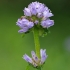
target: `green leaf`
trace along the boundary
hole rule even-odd
[[[26,70],[29,70],[30,69],[30,65],[28,64],[26,68]]]
[[[43,33],[42,37],[44,37],[48,34],[47,33],[48,32]]]
[[[43,31],[42,37],[44,37],[49,33],[51,32],[46,28],[43,28],[44,32]]]

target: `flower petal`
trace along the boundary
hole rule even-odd
[[[25,56],[24,54],[22,58],[27,61],[27,62],[32,63],[32,59],[27,55],[25,53]]]
[[[29,8],[26,8],[22,11],[24,11],[24,15],[27,16],[31,16],[31,12]]]
[[[37,63],[38,62],[38,58],[35,53],[34,51],[31,51],[32,56],[33,60]]]
[[[43,17],[46,18],[53,16],[53,14],[52,13],[48,11],[44,11],[43,13]]]
[[[44,63],[48,55],[46,55],[46,49],[43,50],[42,48],[40,51],[41,59],[41,63]]]
[[[28,27],[24,27],[24,28],[19,30],[18,32],[21,33],[27,32],[28,31]]]
[[[44,19],[41,23],[41,26],[44,28],[49,28],[49,27],[54,25],[54,21],[49,19],[45,20]]]

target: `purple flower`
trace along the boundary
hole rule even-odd
[[[17,32],[23,33],[28,31],[28,29],[32,28],[34,25],[34,23],[29,21],[30,20],[28,20],[24,18],[22,19],[18,19],[17,23],[16,21],[17,24],[15,25],[17,25],[22,29]]]
[[[49,19],[45,20],[41,22],[41,26],[44,28],[49,28],[49,27],[54,25],[54,21]]]
[[[25,16],[28,16],[39,14],[37,15],[40,19],[40,16],[43,17],[47,18],[53,16],[53,15],[50,10],[51,9],[47,9],[49,8],[43,4],[36,1],[37,2],[33,2],[28,5],[28,8],[25,8],[24,12]],[[31,12],[31,13],[30,14],[30,12]],[[28,15],[26,15],[26,14],[27,14]]]
[[[25,55],[27,54],[23,55],[23,60],[24,58],[27,62],[32,63],[32,59],[27,55]]]
[[[46,18],[53,16],[53,14],[51,12],[50,13],[48,9],[46,12],[46,9],[43,13],[43,17]]]
[[[24,33],[28,31],[28,27],[24,27],[24,28],[19,30],[18,32],[20,33]]]
[[[24,11],[24,15],[27,16],[31,16],[31,12],[29,8],[26,8],[22,11]]]
[[[44,4],[37,2],[32,2],[32,3],[28,5],[28,7],[31,11],[32,14],[35,10],[36,15],[38,13],[42,13],[44,8]]]
[[[30,9],[32,15],[36,15],[37,13],[36,9],[32,6],[31,5],[27,7]]]
[[[46,55],[46,50],[44,49],[45,50],[41,49],[40,52],[41,58],[38,58],[35,53],[34,51],[31,51],[32,58],[31,58],[27,55],[25,53],[25,56],[24,54],[22,58],[27,61],[27,62],[31,64],[35,67],[39,65],[41,65],[45,62],[48,55]]]
[[[40,51],[41,59],[41,63],[44,63],[46,59],[48,56],[47,54],[46,56],[46,49],[43,50],[42,48]]]
[[[43,28],[49,28],[49,27],[54,25],[54,21],[53,20],[51,20],[48,18],[54,15],[52,14],[50,9],[49,10],[47,6],[44,5],[45,5],[36,1],[36,2],[33,2],[28,5],[28,8],[27,8],[28,10],[26,10],[26,12],[23,13],[27,13],[27,12],[30,13],[30,17],[31,15],[34,15],[40,19],[41,18],[41,24]],[[38,20],[37,18],[36,20]],[[36,21],[35,22],[37,24]],[[26,9],[26,8],[25,9]],[[28,11],[29,10],[29,11]],[[31,12],[31,13],[30,12]],[[28,15],[27,15],[28,16]],[[49,20],[48,19],[49,19]],[[39,22],[40,23],[40,22]]]
[[[49,19],[49,17],[53,16],[53,15],[50,9],[45,5],[36,1],[37,2],[33,2],[29,4],[27,8],[25,7],[23,11],[24,13],[24,15],[25,17],[21,19],[18,19],[16,26],[17,24],[21,29],[17,32],[23,33],[27,32],[27,31],[33,27],[34,27],[34,24],[39,25],[40,25],[44,28],[48,28],[54,25],[54,21]]]

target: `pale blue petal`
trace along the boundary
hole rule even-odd
[[[43,50],[42,48],[40,51],[41,59],[41,63],[44,63],[47,57],[46,53],[46,49]]]
[[[24,54],[22,58],[27,61],[27,62],[32,63],[32,59],[27,55],[25,53],[25,56]]]

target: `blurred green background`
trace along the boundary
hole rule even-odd
[[[23,54],[27,53],[27,54],[31,56],[31,55],[30,51],[35,49],[34,47],[33,34],[31,33],[27,34],[24,38],[22,38],[22,34],[19,34],[18,32],[19,28],[20,27],[16,26],[16,23],[17,19],[23,15],[23,9],[28,6],[28,4],[36,0],[0,0],[0,70],[25,70],[25,69],[27,65],[26,61],[22,59]],[[70,1],[68,0],[38,0],[39,2],[44,3],[49,7],[54,15],[55,16],[50,19],[53,19],[55,21],[55,25],[54,26],[50,28],[51,33],[49,34],[45,37],[44,38],[40,37],[40,40],[41,48],[45,49],[44,48],[48,49],[47,50],[48,58],[47,57],[46,63],[43,68],[42,70],[70,70]]]

